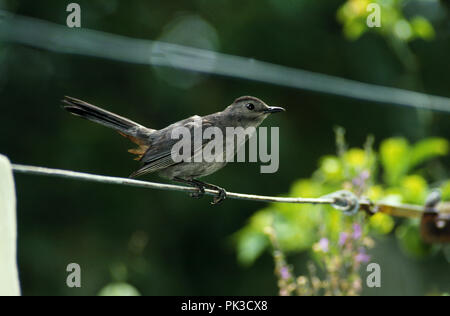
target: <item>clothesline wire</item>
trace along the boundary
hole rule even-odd
[[[160,183],[136,180],[128,178],[114,177],[57,169],[16,164],[12,164],[12,168],[15,173],[42,176],[56,177],[60,178],[109,184],[121,185],[149,189],[186,192],[192,193],[197,192],[197,188],[177,185]],[[321,205],[330,205],[341,210],[346,208],[346,205],[351,208],[354,201],[345,195],[350,193],[346,191],[339,191],[323,197],[315,198],[290,197],[268,196],[230,192],[227,192],[227,198],[233,199],[263,202],[304,204]],[[420,217],[424,210],[424,207],[419,205],[397,204],[382,203],[374,204],[366,199],[361,199],[356,201],[358,210],[363,209],[367,211],[377,210],[394,216],[407,217]],[[216,190],[205,189],[205,194],[210,195],[218,195]]]

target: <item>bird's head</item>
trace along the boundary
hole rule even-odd
[[[285,111],[285,109],[281,107],[269,106],[264,102],[256,97],[248,96],[244,96],[239,98],[238,98],[229,106],[225,109],[224,113],[231,115],[238,120],[242,121],[242,123],[249,123],[252,125],[259,125],[267,116],[271,114]],[[254,124],[251,123],[254,122]]]

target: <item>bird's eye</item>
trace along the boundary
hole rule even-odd
[[[254,104],[250,103],[249,102],[246,106],[248,110],[254,110],[255,107]]]

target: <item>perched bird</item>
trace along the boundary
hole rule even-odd
[[[136,155],[138,160],[142,163],[142,167],[130,176],[134,178],[150,173],[157,172],[161,177],[191,185],[198,189],[198,193],[191,194],[194,198],[204,196],[205,188],[218,191],[218,195],[214,199],[212,204],[218,204],[226,198],[226,191],[220,187],[200,181],[198,178],[212,174],[225,166],[228,160],[207,162],[206,161],[196,162],[194,160],[188,161],[174,162],[172,155],[172,148],[179,140],[172,137],[172,132],[177,128],[183,127],[193,132],[196,127],[204,130],[209,127],[216,127],[225,133],[227,127],[241,127],[245,129],[249,127],[258,127],[270,114],[285,111],[283,108],[269,106],[259,99],[251,96],[244,96],[237,99],[229,106],[220,112],[201,117],[196,115],[172,124],[160,130],[150,129],[130,120],[80,100],[70,97],[65,97],[62,101],[66,110],[75,115],[100,124],[118,131],[122,136],[126,137],[139,146],[138,148],[129,150],[129,152]],[[235,146],[232,155],[235,155],[240,146],[244,145],[248,138],[247,136],[244,141]],[[209,141],[202,140],[202,147]]]

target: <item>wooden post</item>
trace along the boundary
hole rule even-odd
[[[16,255],[17,232],[16,221],[16,202],[14,180],[11,165],[7,157],[0,154],[0,296],[16,296],[20,295],[20,289]]]

